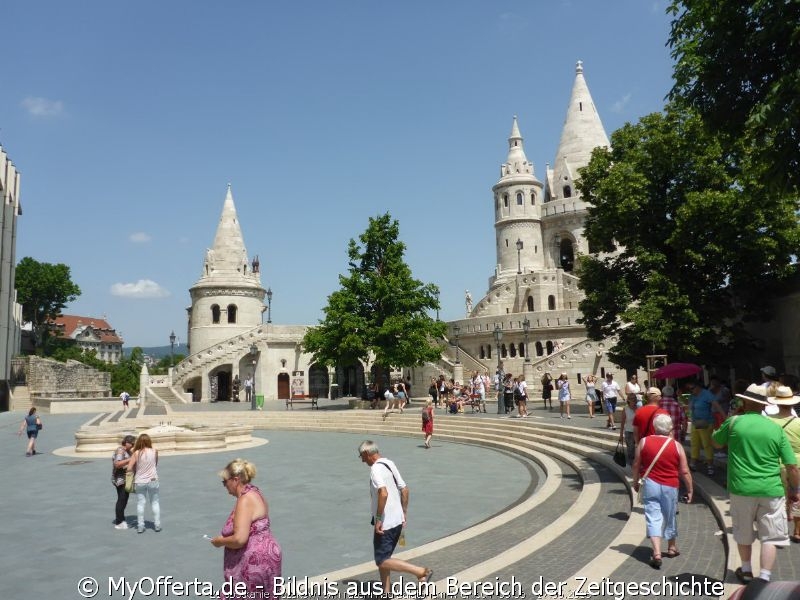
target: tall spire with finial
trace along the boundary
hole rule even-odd
[[[594,104],[585,79],[582,60],[576,63],[576,73],[566,117],[554,165],[552,194],[556,200],[565,197],[565,189],[574,195],[574,181],[578,176],[577,170],[587,165],[594,148],[602,146],[609,147],[609,141]]]

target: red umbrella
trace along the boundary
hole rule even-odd
[[[693,363],[670,363],[656,370],[653,376],[658,379],[678,379],[688,377],[699,373],[703,368]]]

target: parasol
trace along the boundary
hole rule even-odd
[[[670,363],[660,368],[653,373],[653,376],[658,379],[678,379],[688,377],[699,373],[703,368],[693,363]]]

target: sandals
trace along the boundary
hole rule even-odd
[[[664,555],[668,558],[674,558],[680,556],[680,552],[676,549],[668,549],[668,551]]]
[[[433,570],[429,568],[427,568],[423,577],[419,579],[420,582],[429,583],[433,575]]]
[[[649,562],[649,564],[652,568],[656,569],[660,569],[662,565],[662,561],[661,557],[652,556]]]

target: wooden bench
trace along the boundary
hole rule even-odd
[[[300,404],[311,404],[312,409],[316,408],[317,409],[319,408],[318,403],[318,395],[306,394],[292,394],[291,397],[286,399],[286,408],[287,410],[291,407],[293,411],[293,404],[299,403]]]
[[[471,394],[468,399],[462,402],[463,406],[472,406],[472,412],[481,412],[481,408],[483,408],[483,412],[486,412],[485,407],[485,401],[482,402],[480,394]]]

